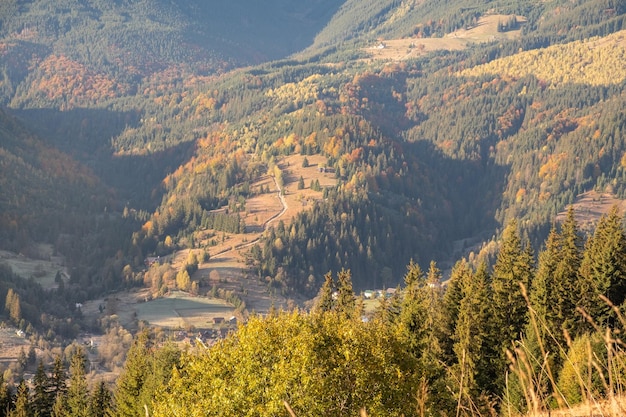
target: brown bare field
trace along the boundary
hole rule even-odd
[[[400,61],[415,58],[437,50],[462,50],[472,43],[479,43],[492,42],[501,39],[513,39],[521,36],[521,29],[504,32],[497,32],[498,22],[504,22],[510,17],[506,15],[488,15],[480,18],[476,26],[466,29],[461,29],[440,38],[410,38],[383,40],[377,44],[365,49],[373,59]],[[517,21],[523,24],[526,20],[523,16],[517,16]],[[379,47],[384,44],[383,48]]]
[[[317,180],[322,188],[329,187],[333,187],[338,183],[333,172],[320,172],[320,168],[325,166],[327,158],[317,155],[306,156],[310,164],[307,168],[302,167],[303,155],[291,155],[280,161],[279,166],[283,171],[285,186],[285,191],[284,198],[287,205],[287,209],[284,215],[281,219],[287,224],[299,213],[309,209],[314,202],[322,199],[322,193],[317,191],[311,190],[310,185],[311,181]],[[304,183],[304,189],[298,191],[298,183],[301,175]]]
[[[601,217],[606,214],[616,205],[621,216],[626,212],[626,201],[620,199],[609,193],[600,193],[594,190],[578,195],[573,205],[575,213],[575,217],[580,229],[585,232],[591,232]],[[567,209],[557,214],[557,222],[562,222],[565,218],[567,214]]]
[[[298,213],[311,208],[315,201],[322,200],[322,192],[311,190],[310,185],[312,181],[319,181],[321,188],[335,186],[337,182],[334,173],[321,171],[320,168],[326,165],[327,159],[319,155],[307,155],[308,167],[302,167],[304,155],[290,155],[277,161],[278,167],[283,171],[284,185],[284,195],[280,197],[273,177],[265,176],[251,184],[251,189],[269,188],[272,192],[255,195],[246,201],[246,211],[241,214],[250,233],[241,234],[217,233],[218,244],[209,248],[211,259],[206,263],[201,263],[192,280],[203,283],[202,291],[206,291],[213,286],[232,292],[245,301],[248,312],[267,313],[272,306],[276,308],[289,308],[300,301],[291,300],[268,288],[262,277],[252,274],[246,262],[246,255],[250,247],[262,239],[264,228],[275,226],[281,219],[287,226]],[[189,249],[176,252],[172,263],[174,268],[181,269],[189,254]],[[301,175],[305,185],[304,189],[298,190],[298,183]],[[194,249],[198,253],[202,250]]]
[[[27,353],[30,347],[30,341],[23,336],[19,336],[16,332],[18,330],[12,327],[5,328],[0,328],[0,366],[4,368],[17,360],[22,349]]]

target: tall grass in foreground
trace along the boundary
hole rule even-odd
[[[626,398],[623,391],[626,386],[626,345],[622,339],[626,325],[626,320],[619,308],[612,304],[608,298],[601,296],[602,301],[612,309],[617,319],[614,327],[601,328],[585,311],[578,309],[579,313],[591,324],[596,332],[573,341],[565,331],[566,346],[562,346],[528,303],[530,328],[537,346],[530,346],[527,339],[517,343],[513,350],[508,352],[512,372],[510,376],[515,378],[518,390],[522,392],[525,409],[517,409],[511,400],[513,388],[508,377],[505,395],[500,414],[506,416],[554,417],[577,416],[595,416],[611,417],[626,416]],[[562,368],[557,376],[554,367],[554,356],[559,354],[562,361]],[[549,352],[546,348],[546,337],[558,345],[558,352]],[[527,300],[526,289],[521,288]]]

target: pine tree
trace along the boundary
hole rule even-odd
[[[475,273],[465,274],[461,283],[462,293],[457,323],[453,337],[458,370],[455,374],[459,377],[459,389],[461,398],[464,403],[469,399],[476,400],[483,392],[492,396],[499,393],[497,369],[494,366],[494,360],[497,356],[497,352],[493,348],[500,336],[495,333],[499,330],[492,327],[492,311],[490,307],[491,294],[489,284],[490,278],[487,269],[486,263],[482,262]]]
[[[335,305],[335,311],[340,315],[347,318],[352,317],[355,309],[355,302],[356,304],[355,296],[353,291],[351,274],[349,270],[342,270],[339,273],[337,279],[337,299]]]
[[[495,343],[494,349],[498,356],[494,360],[495,374],[499,378],[493,383],[500,389],[505,387],[504,377],[508,368],[508,362],[507,351],[513,350],[513,342],[520,339],[526,326],[528,317],[528,306],[522,288],[526,291],[530,290],[533,272],[532,257],[529,250],[522,247],[522,243],[518,233],[516,221],[506,227],[503,233],[502,241],[493,270],[492,279],[492,289],[493,293],[491,306],[492,324],[499,333],[499,337]]]
[[[587,242],[580,270],[581,278],[585,285],[582,289],[582,307],[594,319],[602,325],[614,325],[615,317],[609,305],[600,300],[600,295],[605,296],[614,306],[620,306],[626,298],[626,237],[622,224],[622,219],[618,213],[617,207],[613,207],[609,214],[602,217],[599,222],[594,234]]]
[[[514,220],[504,230],[501,244],[493,270],[492,280],[494,315],[494,324],[500,329],[503,351],[509,347],[511,342],[519,339],[527,321],[527,303],[522,292],[522,286],[528,291],[532,280],[533,271],[532,266],[532,258],[527,250],[524,250],[517,228],[517,224]]]
[[[4,417],[8,414],[12,401],[11,397],[11,393],[7,384],[4,380],[4,377],[2,373],[0,373],[0,416]]]
[[[412,261],[407,267],[407,272],[404,277],[405,287],[402,294],[402,300],[398,323],[401,331],[406,341],[407,345],[416,357],[420,355],[424,345],[424,332],[427,325],[427,310],[422,298],[424,294],[421,290],[425,284],[425,278],[420,266]]]
[[[50,383],[51,395],[54,397],[59,397],[64,398],[67,391],[66,381],[67,379],[67,375],[65,370],[65,366],[62,359],[60,355],[57,355],[55,358],[51,375],[50,379]]]
[[[121,417],[123,416],[132,417],[145,414],[144,405],[142,402],[142,390],[148,376],[151,371],[150,360],[151,340],[147,331],[144,331],[138,335],[128,353],[125,365],[122,373],[117,381],[115,392],[115,414]]]
[[[553,355],[559,353],[559,345],[563,340],[561,313],[562,307],[559,301],[560,294],[558,290],[562,283],[558,282],[558,278],[555,272],[558,268],[560,251],[559,244],[559,236],[554,226],[550,232],[546,241],[544,250],[540,252],[537,271],[530,296],[532,310],[531,314],[534,314],[537,322],[537,331],[540,332],[536,337],[540,338],[545,345],[546,349]]]
[[[33,412],[36,417],[46,417],[50,416],[54,398],[51,391],[50,381],[47,375],[42,361],[40,361],[33,379],[33,391],[32,408]]]
[[[88,417],[88,407],[89,393],[87,383],[85,377],[85,365],[86,357],[83,349],[78,349],[71,358],[70,369],[70,383],[67,391],[66,404],[66,415],[69,417]]]
[[[111,393],[102,379],[97,385],[93,392],[89,402],[89,416],[94,417],[106,417],[110,415],[111,408],[112,402],[112,398]]]
[[[471,277],[472,272],[466,260],[459,261],[453,266],[443,299],[443,307],[444,315],[442,328],[443,336],[442,341],[443,357],[445,362],[449,365],[456,363],[456,356],[453,349],[453,337],[457,324],[461,301],[463,297],[463,281]]]
[[[574,209],[570,206],[566,219],[562,224],[559,242],[560,246],[560,251],[558,255],[558,263],[554,272],[555,276],[556,291],[558,295],[558,315],[562,328],[561,332],[566,329],[574,339],[582,330],[577,323],[581,323],[582,316],[576,311],[576,307],[580,300],[582,281],[579,273],[582,259],[582,250],[583,244],[575,217]]]
[[[30,397],[29,389],[25,381],[21,380],[18,386],[17,390],[17,394],[15,402],[15,408],[11,411],[10,416],[13,417],[29,417],[33,414],[30,405]]]
[[[335,283],[331,272],[328,272],[324,277],[324,282],[318,293],[318,299],[316,305],[316,311],[321,312],[328,312],[333,310],[334,302],[333,297],[333,293],[335,289]]]

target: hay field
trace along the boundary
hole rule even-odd
[[[52,260],[36,259],[30,258],[23,255],[7,251],[0,251],[0,263],[5,263],[10,267],[14,273],[25,279],[27,279],[31,277],[45,289],[54,289],[58,286],[54,279],[58,271],[61,273],[64,279],[69,279],[66,269],[59,260],[51,261]],[[53,257],[48,259],[55,259]]]
[[[218,317],[228,319],[234,315],[234,307],[222,300],[202,297],[195,297],[183,292],[176,291],[171,293],[168,297],[161,298],[142,303],[136,305],[137,316],[138,320],[142,320],[147,322],[151,325],[170,329],[177,328],[187,328],[191,327],[200,328],[208,328],[213,327],[213,318]]]

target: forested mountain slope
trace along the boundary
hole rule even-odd
[[[461,239],[468,245],[494,236],[507,221],[516,217],[534,244],[542,243],[552,218],[580,193],[596,187],[623,195],[624,113],[624,80],[619,75],[624,2],[489,2],[485,3],[392,1],[343,2],[321,1],[299,5],[275,0],[262,9],[254,4],[207,5],[193,2],[67,2],[2,3],[3,98],[11,110],[50,144],[80,160],[118,194],[112,211],[126,211],[138,224],[125,257],[130,266],[141,269],[143,257],[168,247],[193,245],[215,211],[227,205],[232,211],[245,210],[245,199],[260,192],[250,187],[259,176],[273,174],[283,155],[324,155],[340,185],[324,190],[324,198],[289,224],[279,224],[251,251],[258,273],[271,277],[280,275],[283,290],[314,293],[328,269],[352,268],[357,288],[396,284],[408,260],[449,259]],[[509,17],[497,27],[501,31],[522,29],[518,40],[497,38],[456,51],[437,51],[401,63],[368,59],[362,47],[380,38],[411,37],[418,48],[419,38],[439,37],[476,24],[488,13],[524,16],[524,21]],[[302,55],[228,72],[235,66],[282,55],[304,46],[308,40],[314,43]],[[586,77],[575,76],[558,62],[575,62]],[[614,67],[597,64],[611,56]],[[597,34],[593,41],[578,40]]]
[[[252,1],[236,2],[171,1],[89,1],[67,0],[59,1],[37,0],[29,1],[7,0],[0,5],[0,22],[1,90],[0,103],[12,102],[12,106],[24,107],[93,105],[108,98],[124,96],[136,91],[143,79],[152,76],[168,82],[174,74],[215,75],[238,66],[253,64],[286,56],[310,44],[315,34],[338,6],[339,0],[321,0],[297,3],[281,0],[260,3]]]

